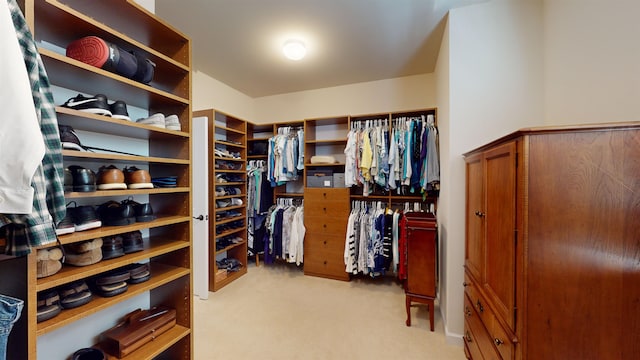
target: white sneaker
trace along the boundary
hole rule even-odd
[[[165,121],[165,125],[166,129],[170,130],[181,131],[181,125],[179,119],[177,115],[169,115],[164,119]]]
[[[142,118],[137,120],[136,122],[140,124],[143,124],[157,127],[162,128],[166,128],[165,123],[165,119],[164,115],[160,113],[156,113],[147,118]]]

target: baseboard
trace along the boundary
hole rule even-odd
[[[455,333],[449,331],[446,324],[447,324],[445,316],[441,308],[439,310],[441,314],[441,319],[442,317],[444,327],[445,339],[446,344],[450,345],[454,345],[462,347],[464,345],[463,336],[462,334]]]

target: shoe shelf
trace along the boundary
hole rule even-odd
[[[216,261],[225,257],[238,259],[242,264],[246,274],[247,250],[246,205],[247,193],[246,182],[247,178],[245,165],[247,149],[246,143],[247,125],[246,121],[214,109],[195,111],[193,117],[207,117],[209,134],[208,133],[209,155],[208,161],[209,169],[209,192],[211,196],[209,200],[209,214],[217,214],[232,210],[236,211],[241,215],[228,219],[218,219],[214,216],[210,216],[209,229],[209,251],[208,258],[209,278],[208,282],[210,291],[216,291],[242,274],[227,277],[223,282],[219,281],[218,269]],[[216,240],[230,235],[239,237],[243,240],[220,250],[216,250]],[[229,187],[240,188],[240,194],[215,196],[217,187]],[[241,199],[244,204],[217,208],[216,200],[231,199],[234,198]],[[221,225],[228,224],[236,221],[243,221],[243,226],[217,233],[216,228]],[[241,181],[216,182],[216,175],[227,174],[231,179]],[[228,169],[228,164],[239,169]]]
[[[221,279],[213,281],[213,287],[217,290],[213,290],[216,291],[231,283],[243,275],[247,273],[247,269],[246,265],[234,272],[227,272],[225,277]]]
[[[102,190],[90,192],[66,192],[65,200],[91,205],[109,198],[129,198],[150,203],[158,219],[121,226],[106,226],[59,236],[60,244],[65,245],[139,230],[144,232],[144,250],[81,267],[66,264],[54,275],[37,279],[37,262],[35,252],[28,257],[27,291],[24,318],[29,330],[25,340],[24,358],[30,360],[39,358],[36,349],[68,351],[75,339],[59,344],[52,344],[49,332],[71,326],[74,333],[84,332],[90,340],[99,337],[104,316],[98,312],[109,308],[123,316],[131,310],[120,305],[123,301],[146,294],[150,306],[165,305],[176,309],[176,326],[125,358],[138,360],[155,358],[192,359],[193,338],[192,262],[191,165],[191,44],[189,38],[132,0],[89,1],[81,0],[18,0],[32,31],[54,92],[60,90],[90,95],[103,94],[110,100],[123,100],[126,104],[150,115],[157,113],[178,115],[181,131],[169,130],[129,121],[75,110],[59,106],[55,108],[59,124],[69,126],[107,140],[110,136],[119,137],[132,149],[139,147],[141,156],[112,153],[105,151],[90,152],[62,150],[64,166],[79,165],[96,170],[100,166],[115,165],[119,167],[133,165],[148,170],[153,177],[177,176],[177,187],[128,190]],[[64,309],[52,319],[37,323],[37,292],[46,291],[137,262],[150,262],[151,278],[143,283],[129,284],[126,292],[112,297],[101,297],[95,293],[89,303],[74,309]],[[65,49],[69,43],[91,34],[128,52],[133,52],[147,58],[155,64],[152,82],[145,84],[65,56]],[[73,324],[90,314],[99,319],[91,323]],[[109,149],[122,150],[114,143]],[[229,126],[229,134],[236,128]]]
[[[111,297],[101,297],[94,294],[91,301],[84,305],[70,309],[64,309],[54,318],[38,323],[36,335],[40,336],[70,324],[83,318],[115,305],[125,300],[139,295],[181,278],[190,275],[190,270],[185,268],[165,266],[161,264],[152,264],[151,269],[151,275],[150,279],[142,283],[136,284],[128,284],[127,291],[118,295]]]
[[[115,258],[106,260],[101,260],[95,264],[81,267],[69,266],[63,266],[59,272],[49,277],[37,279],[36,286],[36,291],[42,291],[60,286],[124,266],[156,257],[188,248],[189,244],[183,241],[174,241],[167,239],[155,240],[152,247],[147,241],[143,250]],[[169,266],[161,264],[153,264],[153,267],[170,267],[175,268],[175,266]]]
[[[247,207],[244,205],[239,205],[237,206],[230,206],[222,208],[215,208],[214,212],[221,212],[231,210],[237,210],[244,209]]]
[[[245,219],[245,217],[241,215],[242,216],[231,217],[233,218],[227,218],[216,220],[216,222],[219,226],[220,225],[236,221]]]
[[[79,61],[45,48],[39,48],[43,62],[48,71],[50,81],[58,86],[69,88],[73,88],[81,81],[87,82],[81,87],[84,92],[95,94],[99,93],[118,94],[121,99],[127,99],[127,104],[143,108],[151,108],[186,105],[190,103],[188,99],[157,88],[153,86],[143,84],[108,71],[88,65]]]
[[[241,247],[245,245],[247,243],[243,241],[238,243],[229,245],[219,250],[215,250],[216,254],[221,253],[225,253],[237,247]]]
[[[90,159],[111,161],[115,161],[128,164],[145,163],[171,164],[180,165],[189,165],[191,160],[185,159],[168,158],[127,155],[123,155],[107,153],[87,152],[83,152],[72,150],[63,150],[62,155],[67,159]]]
[[[133,360],[144,359],[154,359],[161,355],[165,355],[166,353],[168,359],[177,359],[182,358],[182,353],[172,348],[170,348],[180,341],[184,343],[192,331],[188,328],[180,325],[176,325],[166,332],[154,338],[154,340],[146,344],[143,348],[138,349],[126,356],[121,358],[109,355],[105,358],[108,360],[124,360],[129,359]],[[100,344],[96,344],[95,347],[104,349]],[[184,344],[184,347],[189,347],[189,344]]]
[[[190,137],[189,133],[182,131],[169,130],[125,120],[80,111],[59,106],[57,106],[56,110],[58,121],[72,127],[76,130],[82,130],[96,132],[104,134],[114,135],[140,139],[153,139],[163,141]]]
[[[243,182],[217,182],[216,181],[215,186],[231,186],[240,185],[244,185],[247,183]]]
[[[214,160],[224,161],[239,162],[243,162],[246,160],[239,158],[233,158],[221,157],[218,156],[214,157]],[[219,172],[224,172],[225,170],[224,169],[215,169],[218,170],[222,170]],[[227,170],[226,171],[233,171],[231,170]],[[242,172],[244,171],[240,171],[238,172]]]
[[[108,42],[116,44],[125,51],[134,50],[146,56],[156,64],[152,90],[158,89],[170,92],[185,99],[189,97],[189,86],[190,76],[188,43],[183,36],[178,34],[171,28],[154,19],[150,20],[144,9],[138,7],[140,11],[131,24],[125,22],[126,15],[119,17],[123,12],[116,15],[113,10],[118,7],[122,0],[108,2],[111,9],[105,9],[100,13],[96,13],[93,8],[106,5],[82,4],[86,2],[65,0],[66,5],[54,0],[36,1],[35,14],[36,18],[47,19],[37,24],[38,28],[35,34],[37,42],[41,40],[40,33],[46,33],[45,41],[63,48],[71,42],[79,38],[89,35],[97,36]],[[104,76],[124,79],[132,84],[137,83],[115,74],[107,72]],[[146,33],[133,29],[141,25],[145,26]],[[91,16],[76,10],[81,7],[87,11],[91,11]],[[132,1],[126,1],[128,9],[136,5]],[[118,31],[115,27],[119,29],[127,27],[128,31]],[[103,70],[92,68],[99,75]],[[165,39],[171,34],[175,39]],[[49,65],[45,62],[48,70]]]
[[[231,235],[243,232],[246,232],[247,229],[246,226],[241,226],[243,227],[240,227],[232,229],[216,234],[215,238],[218,239]]]
[[[189,192],[191,188],[185,187],[177,187],[173,188],[158,188],[150,189],[128,190],[100,190],[93,192],[71,192],[65,193],[65,198],[68,199],[93,198],[100,197],[110,197],[125,196],[134,195],[157,194],[182,193]]]

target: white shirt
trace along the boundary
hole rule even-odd
[[[3,111],[3,118],[0,122],[0,152],[3,156],[0,160],[0,213],[9,214],[28,214],[32,212],[34,190],[31,186],[31,180],[45,153],[45,147],[32,95],[31,87],[24,60],[16,35],[7,1],[0,1],[0,45],[2,52],[0,59],[0,83],[5,85],[0,88],[0,107]]]

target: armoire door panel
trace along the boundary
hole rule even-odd
[[[467,240],[465,244],[465,264],[468,271],[479,281],[481,280],[481,270],[484,266],[484,247],[482,239],[483,237],[484,212],[483,193],[483,158],[481,153],[466,158],[467,189],[466,210],[466,236]]]
[[[637,261],[640,257],[639,242],[640,196],[639,192],[640,154],[637,132],[612,131],[608,132],[581,132],[532,136],[530,161],[531,173],[553,173],[553,182],[549,176],[532,177],[530,181],[530,213],[530,222],[545,226],[529,228],[529,276],[528,303],[534,305],[528,309],[528,319],[549,319],[544,321],[531,321],[529,342],[553,344],[556,337],[563,337],[565,342],[553,346],[531,347],[528,352],[532,358],[543,358],[557,353],[572,354],[577,358],[610,359],[637,358],[638,352],[626,358],[622,352],[633,346],[637,351],[640,341],[638,307],[638,290],[640,282],[640,261],[630,262],[634,254]],[[598,331],[582,331],[585,326],[598,326]]]
[[[514,325],[513,312],[515,304],[515,255],[516,187],[515,168],[516,146],[515,142],[510,142],[485,152],[485,193],[487,201],[485,218],[486,248],[493,251],[485,251],[485,270],[483,286],[500,317],[504,319],[513,330]]]

